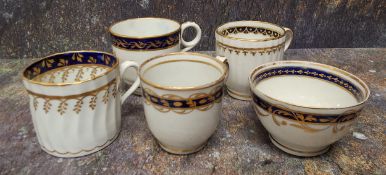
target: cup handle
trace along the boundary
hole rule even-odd
[[[135,81],[129,89],[122,95],[121,99],[121,103],[122,103],[138,88],[140,84],[140,79],[138,75]],[[135,68],[137,71],[139,66],[136,62],[130,61],[125,61],[120,64],[120,72],[121,78],[125,70],[126,70],[131,67]]]
[[[284,51],[286,51],[290,45],[292,41],[293,37],[293,31],[291,29],[284,27],[285,33],[285,44]]]
[[[215,58],[226,65],[228,68],[228,69],[225,80],[227,80],[229,73],[229,64],[227,58],[222,56],[216,56]]]
[[[201,33],[202,35],[201,28],[196,23],[187,21],[189,22],[186,22],[181,25],[181,41],[185,48],[181,50],[183,51],[183,52],[191,50],[195,45],[197,45],[201,38]],[[189,28],[187,27],[192,27],[196,30],[196,34],[195,38],[191,41],[188,42],[183,39],[183,33],[186,28]]]

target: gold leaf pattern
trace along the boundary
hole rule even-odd
[[[78,71],[78,72],[75,78],[75,81],[81,81],[81,80],[83,77],[84,71],[83,73],[83,68],[80,68]]]
[[[89,106],[93,111],[95,109],[96,105],[97,96],[95,94],[93,97],[92,95],[90,102],[89,101]]]
[[[87,61],[87,62],[92,63],[94,63],[94,65],[97,61],[94,57],[90,56],[88,60]]]
[[[78,115],[81,110],[83,103],[83,101],[84,97],[80,97],[82,98],[77,99],[77,101],[74,107],[73,111],[75,111]]]
[[[216,45],[225,52],[228,51],[231,55],[233,51],[236,55],[238,55],[242,53],[244,55],[250,54],[254,56],[257,54],[255,53],[260,53],[260,55],[266,54],[270,55],[271,53],[275,53],[283,48],[285,43],[284,42],[278,45],[270,47],[262,48],[240,48],[227,45],[220,42],[216,42]]]
[[[105,105],[109,100],[109,88],[107,88],[105,94],[103,95],[103,99],[102,100],[104,103]]]
[[[59,115],[63,115],[67,109],[68,103],[67,105],[66,100],[62,100],[59,105],[58,108],[58,112],[61,114]]]
[[[37,98],[36,97],[32,97],[33,99],[33,106],[35,110],[37,110],[38,104]]]
[[[38,103],[37,99],[39,99],[39,98],[44,100],[43,106],[43,110],[47,113],[51,110],[52,106],[51,101],[59,101],[59,103],[57,107],[57,112],[61,115],[65,114],[68,108],[68,104],[70,100],[75,100],[75,105],[74,105],[72,110],[78,114],[81,112],[83,104],[84,104],[84,99],[87,97],[91,97],[89,105],[89,107],[93,110],[98,107],[97,106],[97,96],[100,92],[105,91],[104,95],[101,101],[105,103],[106,104],[110,99],[108,90],[112,87],[113,97],[115,98],[117,94],[117,79],[113,80],[107,84],[95,90],[76,95],[66,96],[61,97],[55,96],[50,96],[39,94],[37,94],[27,90],[28,93],[32,96],[33,100],[33,106],[37,111],[38,107]]]
[[[45,99],[44,106],[43,108],[46,113],[48,113],[48,112],[51,108],[52,105],[51,104],[49,99]]]

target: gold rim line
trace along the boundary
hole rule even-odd
[[[101,145],[95,146],[94,148],[88,149],[81,149],[80,151],[76,152],[60,152],[56,150],[50,150],[42,145],[41,146],[42,149],[47,152],[52,154],[67,155],[74,155],[82,153],[89,153],[95,151],[97,149],[103,148],[104,147],[111,143],[119,136],[120,130],[113,136],[113,137],[109,139],[104,143]]]
[[[36,81],[41,82],[43,81],[40,81],[36,80],[36,79],[40,79],[44,76],[46,75],[44,74],[49,74],[51,75],[57,73],[59,71],[63,71],[63,70],[78,66],[82,66],[90,68],[91,67],[96,67],[104,69],[108,68],[109,70],[111,67],[105,65],[95,64],[73,64],[75,65],[71,65],[60,67],[50,70],[38,75],[32,79],[30,79]],[[75,81],[78,82],[80,81]]]
[[[278,65],[282,65],[286,66],[287,62],[289,64],[299,64],[296,66],[305,66],[310,65],[319,66],[323,68],[329,69],[330,71],[334,71],[342,74],[352,79],[358,83],[363,87],[364,91],[364,96],[365,96],[361,101],[354,105],[340,108],[329,108],[311,107],[307,107],[293,104],[282,101],[271,97],[259,91],[263,96],[271,100],[283,103],[287,105],[292,106],[309,109],[318,109],[337,110],[351,108],[356,107],[361,105],[367,101],[370,95],[370,91],[368,86],[360,79],[354,75],[348,72],[338,68],[324,64],[314,62],[306,61],[274,61],[276,62],[266,63],[261,65],[255,68],[254,69],[251,73],[249,77],[250,88],[255,95],[257,94],[252,90],[256,88],[254,87],[253,86],[253,81],[258,71],[264,69],[264,68],[273,66]]]
[[[270,79],[270,78],[279,77],[287,76],[296,77],[307,78],[321,80],[319,81],[325,82],[332,85],[337,87],[343,90],[348,93],[349,93],[349,95],[355,98],[356,102],[356,103],[360,102],[360,99],[359,99],[347,89],[346,89],[343,87],[339,85],[332,82],[321,79],[314,77],[298,75],[275,75],[275,76],[264,79],[259,81],[259,83],[263,83],[261,82],[266,81]],[[317,108],[318,107],[312,106],[304,106],[307,107],[313,107]]]
[[[169,60],[160,62],[152,65],[148,67],[143,72],[143,74],[145,74],[151,69],[157,66],[169,63],[178,62],[188,62],[201,63],[206,65],[210,65],[209,66],[214,68],[220,72],[221,75],[222,72],[223,71],[216,66],[210,63],[198,60],[184,59],[180,59],[178,60]],[[162,85],[152,82],[150,83],[154,84],[158,84],[156,85],[160,86]],[[168,87],[170,86],[166,86],[164,87]]]
[[[116,46],[114,46],[112,43],[112,47],[115,47],[117,49],[119,49],[123,51],[138,52],[143,52],[156,51],[168,49],[175,47],[181,44],[179,43],[181,42],[177,43],[174,45],[169,46],[164,48],[148,49],[149,50],[141,49],[136,50],[132,49],[128,49]]]
[[[28,83],[40,85],[45,86],[64,86],[81,84],[87,82],[97,79],[113,71],[119,64],[119,59],[115,56],[112,54],[105,52],[101,51],[89,50],[80,50],[78,51],[71,51],[61,52],[49,55],[38,60],[30,64],[23,70],[21,75],[23,80],[27,81]],[[63,54],[74,53],[81,53],[83,52],[87,52],[103,54],[108,55],[114,58],[115,58],[116,62],[112,67],[109,67],[110,69],[103,73],[98,75],[93,78],[83,81],[74,82],[70,83],[47,83],[36,81],[30,80],[32,79],[27,78],[25,74],[27,70],[28,69],[33,65],[39,62],[49,58],[55,56]],[[78,64],[73,64],[76,65]],[[63,66],[66,67],[68,66]]]
[[[220,45],[221,48],[221,46],[230,48],[236,50],[254,51],[257,51],[266,50],[280,48],[284,46],[285,44],[285,42],[282,43],[271,47],[255,48],[244,48],[236,47],[221,43],[222,42],[216,41],[216,44]]]
[[[269,133],[269,137],[276,143],[284,148],[294,152],[302,153],[307,154],[316,154],[320,152],[326,151],[327,148],[328,150],[330,146],[329,145],[325,148],[319,151],[315,152],[308,152],[296,150],[288,147],[284,145],[279,142],[270,134]]]
[[[223,24],[218,27],[217,28],[215,32],[222,37],[228,38],[229,39],[233,39],[243,41],[259,42],[268,41],[277,40],[282,38],[286,36],[284,27],[269,22],[261,21],[241,20],[243,21],[236,21],[228,22]],[[239,38],[227,36],[222,35],[220,31],[220,28],[226,25],[234,23],[238,23],[239,22],[250,22],[259,24],[260,23],[272,25],[278,27],[282,30],[283,34],[281,34],[281,36],[277,38],[265,39],[253,39]],[[240,25],[236,25],[232,27],[237,27]]]
[[[169,53],[153,57],[147,60],[141,64],[138,70],[140,79],[141,81],[142,82],[148,85],[159,89],[168,90],[174,90],[178,91],[189,90],[196,90],[211,87],[220,83],[224,81],[226,76],[228,73],[228,68],[224,63],[217,59],[208,55],[191,52],[176,52],[172,53]],[[169,86],[161,86],[148,81],[143,76],[144,72],[143,70],[145,65],[152,61],[163,58],[169,56],[174,56],[177,55],[189,55],[198,56],[210,59],[220,64],[224,71],[223,71],[221,76],[216,80],[206,84],[198,86],[187,87]]]
[[[42,98],[57,99],[74,99],[74,98],[86,96],[90,94],[93,94],[100,91],[113,84],[117,81],[115,77],[113,80],[112,80],[108,83],[94,90],[78,94],[65,96],[52,96],[36,93],[29,90],[27,90],[28,94],[30,94],[34,96]]]
[[[167,36],[173,34],[177,33],[177,32],[181,31],[181,25],[178,21],[166,18],[154,17],[144,17],[140,18],[131,18],[112,23],[108,29],[109,33],[112,35],[124,38],[131,39],[145,39],[159,37]],[[112,27],[118,25],[119,23],[123,23],[129,21],[137,20],[141,20],[143,19],[147,19],[164,20],[169,21],[177,24],[178,26],[178,28],[170,32],[163,34],[149,36],[139,37],[125,35],[117,33],[112,31]]]
[[[233,93],[238,96],[241,96],[242,97],[251,99],[252,97],[253,96],[248,96],[240,93],[229,88],[228,87],[227,85],[226,89],[232,93]]]

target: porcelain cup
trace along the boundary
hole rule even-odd
[[[245,100],[251,100],[251,94],[249,88],[248,77],[251,71],[258,65],[269,62],[280,60],[282,60],[284,52],[289,46],[293,37],[293,32],[288,28],[282,27],[272,23],[257,21],[236,21],[232,22],[226,23],[217,28],[215,32],[216,42],[216,52],[217,56],[221,56],[226,58],[229,65],[229,77],[226,83],[228,94],[236,99]]]
[[[147,123],[150,130],[162,148],[168,152],[176,154],[188,154],[200,150],[215,131],[218,124],[221,113],[224,79],[225,81],[228,70],[227,66],[222,62],[216,59],[206,55],[196,53],[178,52],[154,57],[144,62],[139,69],[139,75],[141,79],[141,85],[143,93],[143,104]]]
[[[32,116],[33,125],[39,142],[42,149],[49,154],[59,157],[77,157],[93,153],[102,149],[112,143],[119,133],[121,125],[121,104],[139,85],[139,77],[135,82],[121,97],[118,89],[118,85],[120,81],[120,76],[127,68],[138,68],[137,63],[128,61],[120,63],[116,57],[108,53],[93,51],[70,51],[51,55],[36,62],[27,67],[22,73],[23,83],[27,91],[30,98],[30,109]]]
[[[196,45],[197,45],[201,38],[201,29],[195,22],[187,22],[180,24],[179,22],[169,19],[148,17],[146,18],[139,18],[129,19],[115,23],[109,29],[112,39],[112,46],[113,52],[120,60],[125,61],[129,60],[134,61],[140,64],[152,57],[163,54],[182,51],[189,51]],[[195,38],[191,41],[185,41],[182,36],[186,28],[188,28],[191,27],[195,30],[196,34]],[[130,73],[125,74],[124,78],[130,85],[136,78],[135,69],[129,69]],[[182,48],[183,45],[186,48]]]
[[[299,156],[315,156],[323,153],[327,151],[330,145],[337,141],[347,134],[359,115],[370,95],[370,91],[367,85],[361,80],[355,76],[347,72],[331,66],[317,63],[301,61],[281,61],[261,65],[254,69],[249,78],[251,91],[253,92],[253,106],[262,124],[269,133],[271,141],[280,149],[288,153]]]

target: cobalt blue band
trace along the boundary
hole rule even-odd
[[[56,54],[45,58],[29,66],[24,73],[24,76],[29,79],[32,79],[38,75],[57,68],[62,67],[79,64],[97,64],[106,66],[111,67],[115,66],[118,63],[115,57],[110,55],[99,52],[93,52],[86,51],[82,52],[72,52]]]
[[[130,50],[154,50],[165,49],[176,45],[179,44],[180,38],[180,29],[176,32],[165,36],[162,36],[151,38],[138,39],[134,38],[130,38],[118,36],[111,34],[113,46],[123,49]]]

